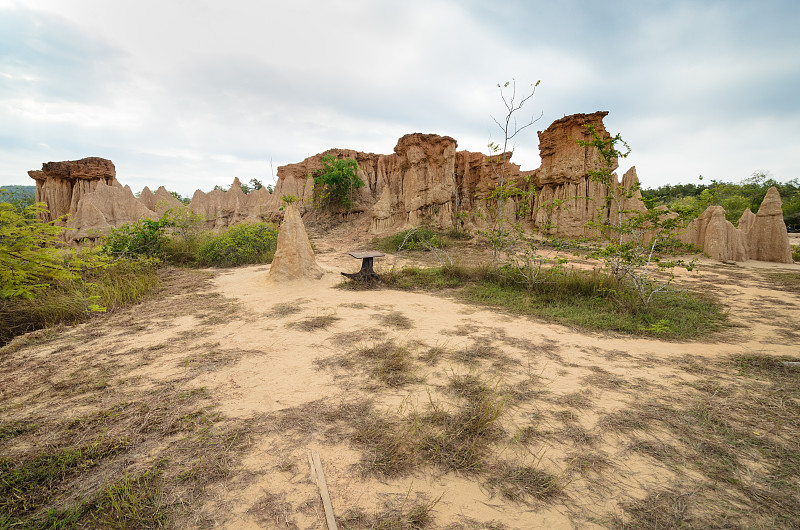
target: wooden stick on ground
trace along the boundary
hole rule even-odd
[[[326,516],[327,524],[329,530],[338,530],[326,480],[320,457],[318,451],[312,451],[310,455],[310,463],[312,467],[312,475],[319,488]]]

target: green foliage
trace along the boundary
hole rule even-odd
[[[329,154],[322,157],[323,169],[313,174],[316,206],[320,208],[328,208],[332,206],[337,206],[349,211],[352,205],[352,196],[353,190],[363,187],[365,182],[357,175],[358,167],[355,159],[336,159],[335,156]]]
[[[302,199],[296,195],[292,194],[286,194],[281,196],[281,199],[286,205],[301,201]]]
[[[255,178],[251,178],[248,184],[241,184],[241,188],[244,194],[248,194],[252,191],[262,189],[263,185],[262,181]],[[272,194],[272,190],[271,186],[267,186],[268,191]]]
[[[800,245],[796,245],[792,247],[792,257],[793,261],[798,262],[800,262]]]
[[[271,261],[276,249],[278,230],[272,223],[237,224],[220,235],[211,238],[202,245],[198,252],[198,261],[200,265],[232,266],[246,264],[267,263]]]
[[[103,246],[104,251],[111,256],[118,257],[129,257],[162,258],[168,241],[165,229],[167,224],[163,217],[158,221],[147,219],[142,219],[133,223],[124,225],[120,228],[112,229],[111,233],[105,238]]]
[[[101,255],[94,252],[78,252],[71,250],[58,248],[63,245],[60,236],[65,229],[52,222],[45,222],[39,217],[47,211],[43,204],[28,206],[21,209],[11,203],[0,203],[0,300],[9,300],[17,298],[33,298],[45,290],[53,283],[68,281],[79,281],[88,270],[105,267],[107,260]],[[90,303],[85,299],[86,310],[100,310],[100,307]]]
[[[21,209],[10,203],[0,203],[0,299],[23,297],[30,298],[47,287],[51,282],[71,278],[72,272],[64,266],[64,256],[56,247],[61,243],[60,236],[64,229],[51,222],[42,221],[39,217],[47,211],[43,205],[28,206]]]

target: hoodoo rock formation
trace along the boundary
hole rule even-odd
[[[748,254],[744,245],[742,233],[725,218],[725,210],[720,206],[709,206],[701,216],[691,222],[682,238],[685,243],[690,243],[701,249],[711,257],[720,260],[743,261],[748,259]]]
[[[50,162],[44,163],[41,170],[33,170],[28,172],[29,176],[36,181],[35,201],[48,204],[49,213],[45,220],[52,221],[66,214],[74,214],[77,210],[80,199],[86,194],[94,191],[99,183],[110,186],[120,186],[116,179],[115,165],[109,160],[97,157],[92,157],[74,161]]]
[[[277,242],[277,249],[270,267],[269,278],[278,281],[288,281],[300,279],[320,279],[324,272],[317,264],[300,214],[295,204],[288,204],[284,211],[284,219],[280,227]]]
[[[67,240],[93,239],[110,234],[111,229],[143,219],[158,219],[159,215],[149,209],[136,198],[129,187],[111,186],[98,182],[93,191],[85,194],[78,203],[76,210],[68,219],[67,226],[70,230],[65,233]]]
[[[770,187],[752,223],[748,228],[746,234],[746,242],[748,253],[750,259],[783,263],[792,263],[792,253],[787,231],[782,215],[782,203],[779,192],[775,187]]]
[[[610,137],[602,122],[607,112],[565,116],[538,133],[541,166],[526,172],[510,160],[512,152],[488,157],[482,153],[456,150],[458,142],[449,136],[415,133],[400,137],[392,154],[385,155],[333,148],[297,163],[279,167],[274,193],[264,188],[245,194],[236,178],[228,191],[195,192],[188,209],[202,217],[207,228],[222,228],[248,220],[282,220],[283,197],[292,195],[300,199],[291,209],[308,219],[328,215],[343,221],[369,215],[371,232],[378,234],[405,229],[426,222],[472,230],[484,228],[498,215],[565,239],[596,235],[587,222],[608,223],[612,208],[605,202],[611,188],[624,190],[623,210],[644,213],[636,170],[630,167],[620,181],[615,173],[607,185],[591,179],[590,172],[602,168],[602,161],[595,148],[580,145],[576,140],[592,140],[586,126],[591,124],[601,137]],[[37,181],[36,200],[49,204],[51,220],[66,213],[72,214],[73,239],[96,237],[115,227],[144,218],[158,218],[167,209],[185,207],[161,186],[154,194],[146,187],[138,200],[117,182],[113,163],[100,158],[87,158],[79,161],[45,163],[42,170],[28,172]],[[791,255],[778,192],[773,187],[756,215],[746,211],[738,229],[725,220],[724,213],[712,208],[691,223],[682,240],[693,243],[717,259],[740,261],[747,258],[791,263]],[[314,208],[314,174],[324,168],[322,160],[325,155],[356,160],[363,187],[353,190],[351,210],[321,212]],[[507,199],[502,212],[495,212],[494,203],[488,199],[499,183],[501,172],[505,182],[530,193]],[[533,198],[533,203],[524,208],[517,201]]]
[[[182,203],[166,190],[165,186],[160,186],[154,194],[146,185],[140,194],[139,199],[147,208],[161,215],[166,211],[173,208],[179,208],[184,206]]]
[[[682,237],[683,242],[693,244],[715,259],[737,261],[753,260],[786,263],[792,263],[791,247],[782,214],[782,204],[779,193],[775,187],[770,187],[755,216],[748,207],[742,215],[737,228],[725,218],[725,210],[720,206],[709,206],[701,216],[691,222]]]

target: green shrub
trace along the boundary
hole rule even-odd
[[[800,245],[798,245],[792,247],[792,257],[793,261],[798,262],[800,262]]]
[[[272,223],[252,223],[235,225],[220,235],[209,239],[198,249],[198,263],[202,265],[229,266],[248,264],[267,263],[271,262],[276,249],[278,230]]]
[[[376,248],[385,252],[397,252],[403,250],[429,250],[433,249],[444,248],[444,243],[432,228],[428,226],[421,225],[398,233],[388,237],[375,241]]]
[[[357,174],[358,168],[356,159],[337,159],[331,154],[322,157],[323,168],[313,174],[316,206],[322,208],[329,207],[335,205],[349,211],[352,205],[352,190],[363,187],[364,183]]]
[[[103,248],[105,252],[113,256],[124,256],[128,257],[141,256],[153,258],[163,258],[168,239],[165,229],[166,224],[163,220],[155,221],[147,219],[142,219],[133,223],[124,225],[112,231],[104,240]]]

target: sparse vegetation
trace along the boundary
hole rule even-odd
[[[502,269],[495,271],[484,268],[472,269],[456,266],[421,269],[408,267],[383,276],[387,285],[403,289],[420,288],[426,289],[459,288],[456,295],[468,301],[504,308],[517,313],[528,314],[567,325],[596,330],[604,330],[636,335],[648,335],[666,339],[704,337],[725,327],[727,319],[721,306],[709,298],[688,292],[667,289],[644,310],[639,303],[638,294],[609,276],[598,273],[575,270],[558,270],[549,276],[549,280],[526,287],[516,282],[512,272]]]

